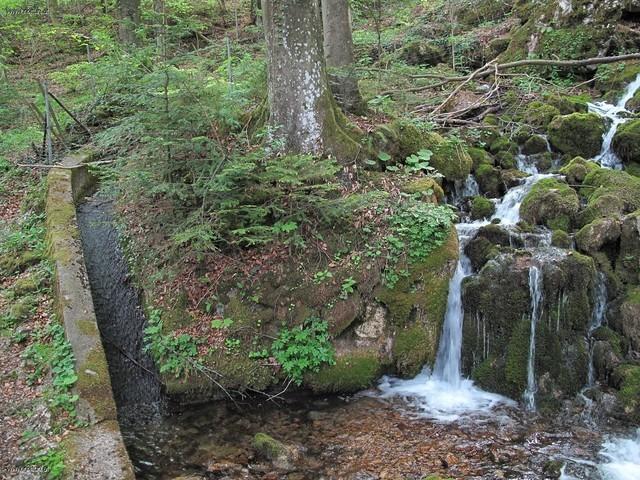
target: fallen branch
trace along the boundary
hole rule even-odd
[[[416,93],[426,90],[439,87],[451,82],[464,82],[465,84],[474,79],[481,79],[501,71],[524,66],[553,66],[567,68],[573,68],[583,66],[606,64],[632,60],[640,60],[640,53],[622,55],[607,57],[596,57],[579,60],[566,60],[536,59],[524,60],[499,64],[493,64],[493,60],[471,74],[466,76],[452,77],[440,76],[431,74],[417,75],[412,75],[411,78],[440,78],[443,80],[437,83],[404,90],[397,90],[384,92],[380,95],[398,93],[403,92]]]
[[[71,170],[72,169],[80,168],[86,166],[93,166],[98,165],[111,164],[115,162],[115,160],[110,160],[106,161],[100,161],[84,163],[76,165],[68,166],[61,165],[57,164],[52,165],[44,164],[16,164],[17,167],[34,168],[55,169],[54,168]]]

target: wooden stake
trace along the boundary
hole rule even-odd
[[[53,155],[52,132],[52,122],[50,108],[48,86],[47,81],[40,82],[41,93],[42,92],[45,104],[45,136],[46,156],[46,160],[49,164],[53,163]]]
[[[49,92],[49,96],[72,118],[89,136],[93,136],[90,130],[76,118],[74,114],[56,97],[53,93]]]

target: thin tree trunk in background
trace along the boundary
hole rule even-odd
[[[140,23],[140,0],[118,0],[118,7],[119,25],[118,32],[119,40],[124,44],[132,45],[137,44],[139,40],[137,36],[136,30]]]
[[[322,0],[322,8],[324,39],[324,48],[326,63],[329,70],[329,78],[332,91],[339,105],[346,111],[353,113],[362,114],[366,110],[364,102],[360,94],[354,61],[351,15],[348,0]]]
[[[251,25],[255,25],[257,24],[258,14],[257,16],[258,1],[256,0],[250,0],[250,23]]]
[[[334,153],[337,158],[349,156],[342,147],[350,142],[355,143],[339,125],[339,119],[343,118],[332,97],[328,84],[323,52],[321,12],[318,0],[262,0],[263,19],[267,48],[268,76],[268,96],[270,112],[271,138],[280,142],[285,150],[290,152],[314,154]]]
[[[166,23],[165,0],[154,0],[153,5],[155,15],[155,19],[154,23],[156,24],[155,31],[157,54],[164,60],[166,60]]]

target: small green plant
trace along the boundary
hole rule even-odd
[[[28,465],[44,468],[47,472],[47,480],[56,480],[62,478],[65,471],[65,451],[60,447],[54,447],[28,461]]]
[[[241,343],[239,339],[233,338],[226,338],[224,342],[227,352],[228,353],[232,353],[237,352],[240,347]]]
[[[423,149],[418,152],[406,158],[405,163],[405,171],[409,173],[424,172],[428,175],[437,178],[442,176],[434,167],[430,166],[429,162],[433,154],[432,150]]]
[[[215,329],[227,329],[231,327],[234,323],[233,319],[227,318],[223,318],[225,319],[216,319],[211,322],[211,327]]]
[[[176,336],[170,335],[166,335],[162,334],[163,324],[160,310],[155,309],[150,312],[148,320],[148,325],[145,329],[145,351],[151,354],[151,355],[159,367],[160,373],[169,373],[174,374],[176,378],[183,376],[188,376],[194,367],[195,363],[195,359],[198,353],[197,345],[195,340],[191,335],[185,334],[181,334]]]
[[[51,322],[42,334],[36,334],[36,341],[25,349],[23,356],[35,369],[28,377],[29,381],[34,382],[48,372],[52,373],[52,387],[46,391],[46,396],[52,409],[61,409],[69,414],[70,418],[76,418],[76,412],[75,407],[79,397],[70,391],[78,379],[75,369],[75,360],[71,346],[66,339],[63,327],[59,323]]]
[[[302,382],[305,372],[317,372],[323,364],[335,365],[335,352],[329,338],[328,323],[312,316],[306,320],[303,325],[289,329],[285,328],[280,331],[278,337],[273,343],[271,349],[273,357],[280,363],[284,372],[299,386]]]
[[[348,277],[350,278],[345,279],[341,285],[341,291],[340,298],[344,299],[348,298],[348,295],[354,293],[357,283],[352,277]]]
[[[320,271],[314,274],[314,275],[313,279],[314,283],[319,284],[323,283],[327,281],[333,277],[332,273],[328,270],[323,270],[325,271]]]
[[[441,245],[447,237],[451,226],[456,216],[452,209],[447,206],[443,206],[416,201],[412,199],[406,202],[400,210],[391,219],[392,228],[395,234],[393,238],[392,247],[397,249],[401,245],[397,242],[398,238],[405,243],[409,260],[423,260],[437,247]]]

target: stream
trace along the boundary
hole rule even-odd
[[[135,290],[131,287],[111,216],[111,203],[95,195],[79,208],[78,214],[97,313],[108,356],[124,439],[139,479],[212,478],[243,479],[421,479],[433,473],[451,478],[588,479],[640,479],[640,433],[612,421],[594,428],[587,396],[566,403],[556,419],[536,414],[535,331],[540,314],[542,270],[537,266],[530,267],[531,326],[526,393],[518,400],[483,391],[461,375],[461,364],[463,310],[462,289],[463,280],[475,273],[463,249],[481,227],[495,220],[510,230],[519,222],[521,201],[537,182],[555,175],[542,173],[523,155],[518,156],[519,168],[531,175],[496,202],[496,212],[491,219],[456,225],[461,251],[455,274],[450,281],[445,320],[433,372],[427,367],[416,377],[408,380],[385,376],[374,389],[349,397],[291,396],[276,402],[237,404],[221,402],[175,409],[161,409],[160,392],[152,364],[142,350],[141,337],[144,320]],[[625,122],[625,103],[640,87],[640,77],[628,87],[618,105],[590,104],[590,109],[612,121],[603,141],[603,150],[595,160],[608,168],[622,168],[610,146],[617,127]],[[251,445],[253,436],[262,431],[287,444],[290,461],[278,466],[257,457]],[[601,280],[594,292],[595,310],[590,333],[602,324],[606,310],[606,285]],[[542,228],[520,240],[530,249],[550,249],[551,232]],[[459,198],[477,193],[477,184],[471,176],[460,188]],[[587,388],[594,384],[591,358]],[[134,351],[135,358],[122,354]]]

